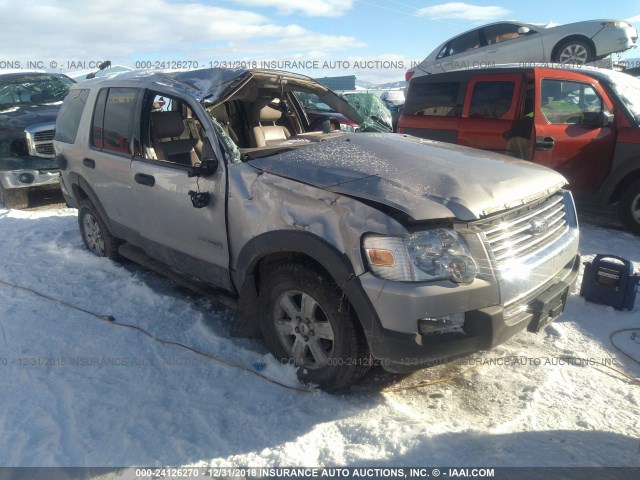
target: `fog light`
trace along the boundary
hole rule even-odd
[[[21,183],[26,184],[31,184],[34,180],[34,176],[30,173],[22,173],[17,176],[17,180]]]
[[[457,313],[440,317],[429,317],[418,320],[418,329],[420,334],[425,335],[431,335],[449,333],[464,333],[463,327],[465,320],[465,313]]]

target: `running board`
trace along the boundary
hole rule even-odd
[[[148,256],[144,250],[128,243],[124,243],[118,247],[118,253],[122,256],[155,272],[170,279],[176,283],[202,296],[211,298],[216,301],[230,308],[236,309],[238,305],[237,300],[228,294],[205,282],[178,271],[168,265],[161,262]]]

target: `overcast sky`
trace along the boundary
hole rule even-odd
[[[206,68],[212,62],[300,60],[318,62],[318,69],[303,71],[312,76],[355,74],[365,80],[401,80],[411,61],[420,61],[441,42],[460,32],[491,21],[511,19],[535,23],[564,23],[601,18],[637,20],[640,27],[640,0],[597,1],[539,0],[532,2],[501,1],[438,2],[403,0],[146,0],[101,0],[97,2],[41,0],[0,1],[0,67],[8,68],[12,61],[43,61],[46,69],[55,64],[58,71],[78,68],[77,61],[108,60],[130,66],[142,61],[188,60]],[[394,69],[376,68],[375,60],[392,62],[385,65],[406,67]],[[369,60],[360,68],[354,69],[355,61]],[[333,61],[331,69],[322,68],[326,61]]]

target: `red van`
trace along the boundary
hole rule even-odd
[[[558,66],[521,66],[478,70],[462,70],[413,78],[408,86],[405,106],[398,125],[398,132],[429,139],[443,141],[506,154],[550,167],[565,175],[574,194],[591,196],[600,203],[619,203],[619,212],[625,227],[640,235],[640,80],[624,73],[585,67],[562,68]]]

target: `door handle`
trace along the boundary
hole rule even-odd
[[[140,173],[136,173],[138,174],[135,174],[134,179],[137,183],[148,186],[153,187],[155,184],[155,179],[153,176],[145,174]]]
[[[95,161],[92,159],[88,158],[84,158],[82,163],[83,163],[84,166],[94,169],[95,167]]]
[[[495,53],[499,50],[497,49],[492,50],[488,51],[488,53]]]
[[[540,151],[544,151],[553,149],[555,145],[555,139],[552,137],[546,136],[548,137],[536,137],[535,146],[535,150]]]

